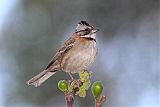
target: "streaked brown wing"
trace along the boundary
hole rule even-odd
[[[70,38],[63,44],[61,48],[55,55],[52,59],[48,64],[46,68],[47,69],[57,60],[63,57],[64,54],[73,47],[75,40],[72,36],[71,38]]]

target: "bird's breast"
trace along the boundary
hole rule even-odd
[[[81,70],[87,69],[88,67],[94,60],[97,52],[96,43],[95,41],[90,41],[86,42],[79,42],[75,43],[75,45],[67,52],[62,61],[61,65],[64,71],[67,72],[75,73],[80,71]]]

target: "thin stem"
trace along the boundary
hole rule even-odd
[[[102,107],[102,105],[106,100],[106,96],[103,95],[101,96],[97,99],[95,99],[95,107]]]
[[[74,100],[74,96],[73,93],[69,92],[71,93],[65,93],[65,97],[67,105],[67,107],[73,107]]]
[[[74,99],[75,94],[79,89],[79,88],[82,84],[82,82],[78,80],[69,80],[70,85],[73,81],[74,86],[72,91],[70,92],[71,91],[64,92],[67,105],[67,107],[73,107]]]
[[[96,100],[96,104],[95,107],[102,107],[102,103],[101,105],[100,102]]]

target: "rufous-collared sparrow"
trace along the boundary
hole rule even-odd
[[[65,42],[60,49],[55,55],[49,63],[45,70],[44,70],[40,73],[28,81],[27,82],[28,85],[34,85],[35,87],[39,86],[50,77],[56,73],[58,71],[64,71],[70,74],[71,73],[77,73],[82,70],[86,70],[88,67],[94,60],[96,56],[97,51],[96,42],[95,36],[96,36],[97,29],[95,29],[85,21],[80,21],[78,24],[76,29],[72,36],[66,41]]]

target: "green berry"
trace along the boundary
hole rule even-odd
[[[66,80],[60,80],[58,83],[58,88],[62,91],[64,92],[68,90],[68,84]]]
[[[92,93],[96,99],[97,98],[98,98],[102,92],[103,88],[102,82],[98,81],[97,81],[93,83],[92,88]]]

